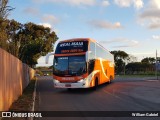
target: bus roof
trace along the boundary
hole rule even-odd
[[[66,42],[80,41],[91,41],[98,45],[104,49],[108,52],[109,52],[107,49],[95,40],[91,38],[71,38],[73,39],[68,39],[60,41],[59,42],[59,43]]]
[[[104,49],[108,52],[111,52],[108,50],[103,46],[95,40],[91,38],[73,38],[71,39],[70,39],[59,41],[59,43],[66,42],[80,41],[91,41],[98,45]]]
[[[74,39],[69,39],[60,41],[59,43],[66,42],[79,41],[89,41],[96,42],[96,40],[89,38],[72,38]]]

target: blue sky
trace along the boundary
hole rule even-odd
[[[55,31],[60,40],[81,37],[87,37],[92,38],[96,40],[106,48],[110,51],[113,50],[122,50],[134,56],[139,60],[145,57],[155,57],[156,48],[160,57],[160,0],[24,0],[26,1],[18,0],[14,1],[10,0],[9,5],[16,8],[10,15],[8,19],[14,19],[22,23],[32,22],[46,26],[50,28]],[[44,65],[44,57],[42,57],[37,61],[39,62],[38,66]],[[52,64],[52,57],[49,63]]]

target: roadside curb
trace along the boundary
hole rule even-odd
[[[35,107],[36,95],[37,84],[37,80],[38,80],[36,76],[35,86],[34,86],[33,99],[32,107],[31,111],[34,112],[35,111]],[[32,117],[27,120],[33,120],[35,118]]]

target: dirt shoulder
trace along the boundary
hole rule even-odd
[[[34,102],[33,95],[34,95],[33,92],[34,94],[35,84],[37,79],[35,77],[34,79],[30,81],[29,85],[25,88],[22,95],[13,103],[8,112],[19,112],[32,111],[33,105],[33,100]],[[26,120],[26,118],[20,118],[14,117],[16,118],[2,118],[2,120]]]

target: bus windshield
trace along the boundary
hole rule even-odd
[[[85,57],[84,55],[82,56],[76,56],[60,57],[54,57],[53,70],[53,74],[57,75],[58,76],[79,76],[85,74],[87,72],[86,63]]]

